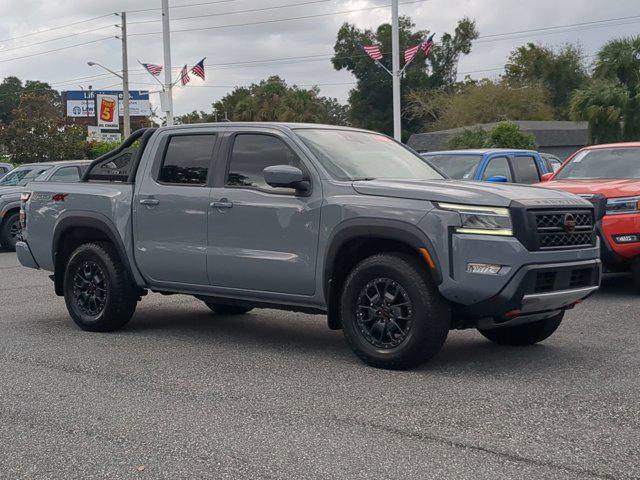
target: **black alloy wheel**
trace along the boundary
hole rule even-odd
[[[107,289],[105,272],[96,262],[90,261],[86,261],[78,266],[73,278],[73,296],[79,310],[85,314],[92,317],[97,317],[104,310],[107,299]]]
[[[356,303],[356,317],[359,331],[364,338],[375,347],[386,349],[394,348],[401,344],[407,337],[413,324],[413,306],[410,298],[404,287],[394,280],[382,277],[378,277],[366,284],[359,293]]]

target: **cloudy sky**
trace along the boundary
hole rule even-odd
[[[323,94],[345,102],[354,79],[348,72],[334,70],[329,61],[338,28],[345,20],[370,29],[390,20],[389,0],[170,0],[172,61],[176,71],[184,62],[191,65],[206,56],[207,81],[195,79],[185,88],[177,87],[173,98],[176,115],[196,109],[210,111],[212,103],[237,86],[250,84],[275,74],[301,86],[319,85]],[[128,10],[129,48],[132,89],[157,90],[157,83],[137,65],[136,60],[162,64],[160,0],[112,0],[105,2],[93,0],[5,0],[0,3],[0,78],[12,75],[25,79],[47,81],[59,90],[74,90],[91,85],[96,89],[118,86],[118,79],[86,65],[90,59],[116,70],[122,69],[120,43],[114,37],[119,19],[111,12]],[[529,40],[555,46],[568,42],[579,42],[587,55],[592,55],[608,39],[637,33],[640,20],[637,0],[442,0],[400,0],[400,15],[410,15],[419,28],[439,32],[452,31],[458,19],[465,16],[476,20],[481,36],[470,54],[461,61],[459,71],[474,78],[497,76],[511,49]],[[546,29],[535,32],[501,35],[531,29]],[[295,61],[278,59],[301,56],[310,57]],[[550,27],[585,24],[557,29]],[[293,17],[298,20],[275,21]],[[152,95],[152,102],[157,102],[157,95]]]

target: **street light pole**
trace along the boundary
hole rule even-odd
[[[170,45],[170,32],[169,11],[168,0],[161,0],[162,8],[162,23],[163,43],[164,65],[164,78],[165,76],[164,94],[166,118],[166,126],[173,126],[173,115],[172,78],[171,54]]]
[[[122,21],[121,26],[122,33],[121,37],[122,45],[122,69],[123,91],[123,109],[124,123],[123,127],[124,137],[127,138],[131,135],[130,112],[130,103],[128,69],[127,35],[126,12],[122,12],[121,17]]]
[[[401,141],[401,103],[400,80],[399,31],[398,6],[398,0],[392,0],[392,77],[393,99],[393,123],[394,137],[397,141]]]

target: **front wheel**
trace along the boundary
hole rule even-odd
[[[0,243],[5,250],[11,251],[15,251],[16,244],[19,239],[21,231],[19,212],[8,215],[0,230]]]
[[[511,346],[524,346],[536,344],[550,337],[557,329],[560,325],[564,316],[564,311],[552,317],[526,324],[508,327],[502,327],[491,329],[479,329],[479,332],[488,339],[497,344]]]
[[[128,272],[121,262],[116,250],[109,242],[95,242],[79,246],[72,254],[66,267],[64,278],[64,296],[68,311],[75,322],[81,329],[88,331],[103,332],[112,331],[120,328],[128,322],[134,314],[138,299],[137,290]]]
[[[445,341],[450,328],[450,310],[417,258],[400,253],[374,255],[360,262],[347,277],[343,289],[341,303],[341,316],[345,338],[356,355],[366,363],[377,368],[404,369],[415,367],[425,362],[438,353]]]

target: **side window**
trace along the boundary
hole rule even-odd
[[[273,136],[261,134],[238,134],[234,141],[227,177],[225,182],[227,186],[256,188],[276,193],[289,193],[289,189],[274,188],[265,183],[263,172],[265,167],[277,165],[289,165],[300,167],[300,161],[294,152],[281,140]]]
[[[73,166],[74,167],[64,167],[59,169],[53,174],[49,180],[51,182],[76,182],[80,180],[79,171],[77,167]]]
[[[484,180],[494,177],[498,176],[506,178],[508,182],[512,182],[513,180],[509,166],[507,157],[495,157],[490,159],[488,163],[482,178]]]
[[[212,157],[216,136],[211,134],[209,135],[186,135],[172,136],[169,141],[159,173],[158,180],[165,183],[191,185],[205,185]]]
[[[536,183],[540,181],[540,174],[534,157],[530,156],[515,156],[513,163],[517,183],[528,184]]]

